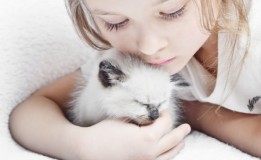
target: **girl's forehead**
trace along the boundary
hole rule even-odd
[[[123,12],[128,10],[135,9],[135,11],[141,9],[144,11],[142,12],[146,12],[146,10],[150,10],[154,8],[152,7],[159,7],[163,5],[169,6],[167,5],[170,4],[174,7],[176,6],[189,0],[84,0],[86,3],[92,14],[100,14],[105,15],[109,13],[112,14],[119,12]]]
[[[124,4],[128,3],[126,4],[137,3],[141,3],[145,2],[149,4],[150,3],[152,5],[156,5],[164,3],[170,1],[181,1],[179,0],[83,0],[86,1],[88,3],[95,4],[93,3],[98,4],[105,4],[110,3],[114,5],[120,4]]]

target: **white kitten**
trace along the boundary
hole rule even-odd
[[[112,49],[107,51],[90,65],[88,69],[89,71],[88,76],[84,75],[87,79],[85,83],[73,94],[73,100],[71,104],[70,116],[73,123],[82,126],[89,126],[99,122],[107,118],[119,118],[125,120],[131,121],[140,125],[149,124],[159,117],[160,113],[164,110],[168,110],[173,116],[173,123],[176,123],[178,118],[177,107],[176,94],[178,90],[189,87],[188,83],[180,76],[178,74],[171,76],[165,71],[159,67],[156,67],[146,63],[137,57],[121,53],[120,53]]]

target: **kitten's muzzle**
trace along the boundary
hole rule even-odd
[[[149,113],[149,119],[153,121],[157,119],[159,116],[159,112],[157,107],[153,105],[149,105],[148,107],[147,105],[147,109]]]

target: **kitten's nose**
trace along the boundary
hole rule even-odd
[[[159,113],[157,109],[154,109],[149,111],[149,116],[150,120],[154,120],[153,121],[157,119],[159,117]]]
[[[158,118],[159,118],[159,114],[158,110],[155,110],[151,112],[149,116],[150,120],[154,121],[155,120]]]

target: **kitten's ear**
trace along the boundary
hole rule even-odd
[[[185,100],[193,100],[194,98],[193,93],[192,95],[191,88],[192,90],[190,83],[185,80],[181,75],[176,73],[177,74],[172,75],[171,77],[171,81],[173,84],[174,95],[179,98]]]
[[[178,90],[190,87],[190,84],[179,74],[177,73],[171,76],[171,81],[173,84],[175,88],[173,89]]]
[[[100,62],[99,67],[99,78],[101,82],[104,87],[110,87],[117,84],[125,79],[126,76],[122,71],[117,65],[113,65],[110,61],[106,60],[104,60]]]

